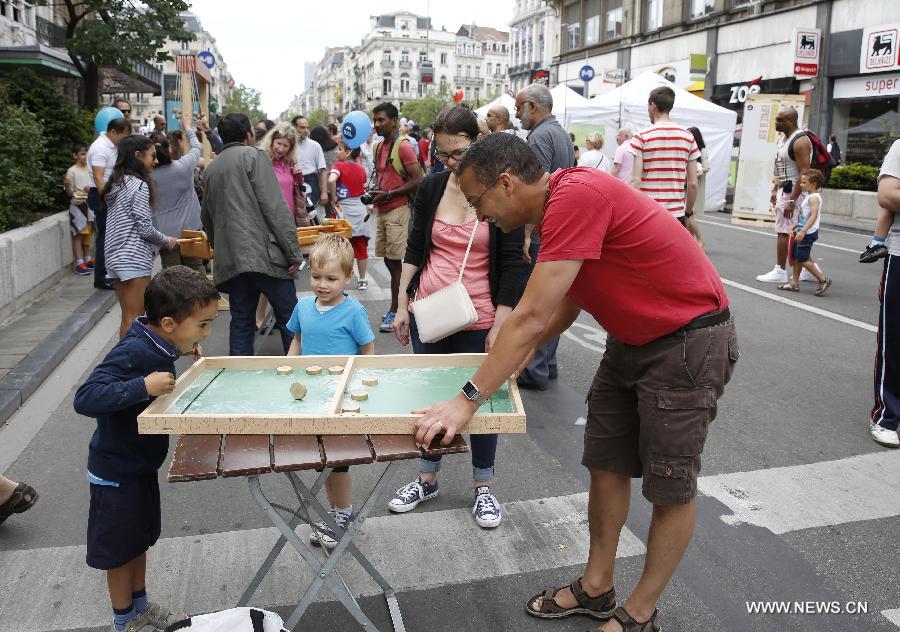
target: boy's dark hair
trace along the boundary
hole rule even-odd
[[[163,318],[170,317],[179,322],[211,302],[219,299],[219,292],[204,274],[182,265],[176,265],[163,270],[152,279],[144,293],[145,310],[148,323],[158,326]]]
[[[397,119],[399,116],[399,112],[397,108],[393,103],[387,102],[383,102],[373,107],[373,114],[383,113],[386,114],[389,119]]]
[[[72,154],[78,154],[82,150],[88,150],[88,145],[83,142],[75,142],[72,147]]]
[[[802,172],[801,176],[805,176],[807,180],[814,184],[816,188],[821,189],[824,184],[825,180],[824,174],[820,170],[816,169],[808,169]]]
[[[351,160],[356,160],[361,154],[361,149],[358,147],[351,150],[350,155]]]
[[[128,133],[132,132],[132,126],[129,119],[123,117],[119,118],[113,119],[108,123],[107,132],[114,131],[119,134]]]
[[[138,152],[145,152],[155,145],[149,137],[139,134],[133,134],[126,137],[119,143],[116,162],[106,187],[106,200],[108,206],[112,206],[114,197],[117,193],[118,185],[122,184],[126,175],[130,175],[143,181],[148,187],[151,208],[155,201],[155,189],[149,172],[134,154]]]
[[[230,113],[221,118],[217,126],[218,133],[223,143],[243,143],[248,132],[252,131],[252,126],[250,121],[246,114],[242,113]]]
[[[458,106],[447,106],[437,115],[433,122],[432,127],[434,133],[441,133],[451,135],[463,134],[473,141],[478,137],[479,133],[478,121],[477,117],[471,110]]]
[[[312,127],[309,138],[315,141],[321,146],[323,151],[329,151],[337,147],[337,143],[326,127],[321,125]]]
[[[672,110],[675,100],[675,92],[669,86],[662,86],[652,90],[649,95],[648,102],[655,104],[657,109],[660,113],[667,114]]]
[[[535,183],[543,176],[544,170],[535,153],[525,141],[512,134],[494,133],[483,137],[473,143],[468,149],[456,170],[456,174],[461,174],[468,168],[472,168],[476,179],[485,187],[491,186],[503,172],[516,176],[527,184]]]

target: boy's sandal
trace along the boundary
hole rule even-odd
[[[38,493],[30,486],[24,483],[19,483],[11,496],[7,501],[0,505],[0,524],[14,513],[23,513],[32,507],[37,501],[39,497]]]
[[[605,593],[595,597],[590,596],[582,589],[580,577],[568,585],[578,604],[577,606],[570,608],[564,608],[555,602],[555,597],[564,587],[547,589],[543,592],[532,597],[526,604],[526,611],[531,615],[539,618],[552,619],[558,619],[577,614],[592,617],[599,620],[606,620],[611,617],[616,606],[614,587]],[[540,607],[536,609],[532,605],[540,598]]]
[[[827,279],[823,282],[819,283],[818,289],[814,292],[815,296],[823,296],[831,285],[833,280]]]
[[[640,623],[633,618],[623,607],[617,607],[611,616],[622,626],[624,632],[661,632],[661,627],[658,622],[658,611],[655,610],[651,617],[644,623]]]
[[[782,291],[799,292],[799,286],[795,286],[788,283],[777,286],[777,289]]]

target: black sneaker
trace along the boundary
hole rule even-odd
[[[859,263],[872,263],[887,256],[888,252],[886,245],[882,244],[871,244],[859,255]]]

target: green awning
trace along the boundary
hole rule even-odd
[[[29,46],[7,47],[0,47],[0,68],[30,67],[36,70],[42,69],[53,74],[65,77],[81,78],[80,74],[65,52],[38,44]]]

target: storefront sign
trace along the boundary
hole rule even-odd
[[[624,69],[618,68],[612,69],[605,69],[603,72],[603,81],[605,82],[612,83],[618,86],[624,83],[624,78],[625,74]]]
[[[813,77],[818,75],[818,65],[821,46],[821,30],[813,28],[797,28],[793,30],[794,53],[794,73],[796,77],[801,78]]]
[[[531,82],[545,85],[549,85],[550,77],[550,71],[545,69],[539,69],[531,72]]]
[[[841,99],[879,97],[887,97],[900,95],[900,72],[882,75],[836,79],[834,86],[833,99]]]
[[[860,52],[860,73],[866,73],[881,72],[900,69],[900,22],[876,27],[869,27],[863,31],[862,44]]]
[[[799,92],[799,81],[792,77],[769,79],[758,78],[742,83],[728,84],[715,86],[710,100],[718,105],[741,112],[743,111],[743,105],[748,97],[753,94],[770,93],[794,94]]]

